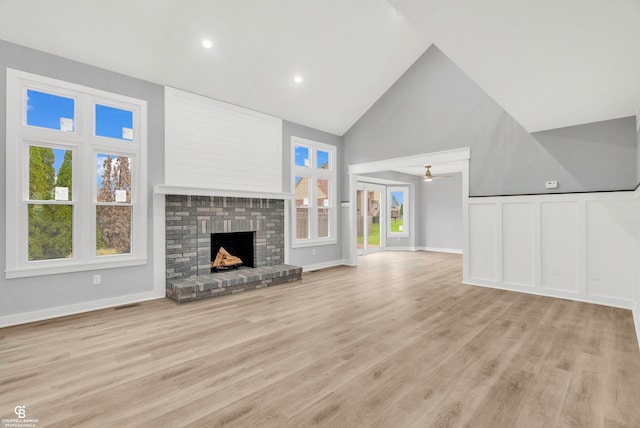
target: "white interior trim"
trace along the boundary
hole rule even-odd
[[[634,303],[630,300],[611,298],[604,298],[563,292],[558,290],[546,289],[534,289],[513,284],[507,288],[489,281],[475,280],[463,281],[464,285],[477,286],[483,287],[529,294],[575,301],[602,305],[619,308],[632,310]]]
[[[443,164],[447,164],[470,159],[470,148],[462,148],[450,150],[389,159],[349,165],[348,168],[348,174],[365,174],[393,170],[408,168],[416,165],[433,164],[437,164],[438,171],[447,172],[460,172],[460,169],[454,167],[448,168]]]
[[[314,264],[304,265],[302,266],[303,272],[309,272],[322,269],[339,266],[344,266],[349,265],[349,261],[345,259],[341,260],[336,260],[318,263]]]
[[[154,188],[154,194],[169,195],[207,196],[232,197],[247,198],[291,200],[295,198],[295,194],[282,192],[271,192],[249,191],[207,188],[188,186],[156,185]]]
[[[357,266],[356,229],[357,215],[356,211],[357,207],[356,200],[359,175],[394,170],[400,170],[415,167],[416,165],[433,164],[438,166],[438,171],[445,172],[461,172],[462,176],[463,231],[463,280],[467,278],[469,270],[467,257],[469,245],[468,240],[468,212],[469,186],[469,169],[470,147],[457,149],[389,159],[349,165],[348,169],[349,185],[349,200],[355,202],[350,204],[349,221],[342,235],[348,240],[348,257],[349,265]],[[411,230],[415,231],[415,211],[412,210],[411,219]],[[415,248],[415,232],[410,235],[410,248]],[[416,203],[410,205],[415,208]],[[393,250],[398,248],[389,248]]]
[[[467,241],[472,244],[468,257],[473,268],[464,278],[463,283],[599,304],[635,310],[637,316],[640,287],[640,271],[637,261],[640,257],[640,223],[637,216],[640,192],[624,191],[601,193],[556,194],[470,198],[468,214],[473,216],[470,221],[473,231],[466,230]],[[495,236],[495,246],[486,244],[487,236]],[[495,266],[495,270],[487,267]]]
[[[153,233],[153,289],[155,294],[158,298],[166,296],[166,205],[166,199],[165,195],[159,194],[153,194],[153,225],[152,229]]]
[[[64,306],[60,306],[33,311],[7,315],[0,317],[0,328],[55,318],[119,306],[163,298],[164,294],[159,297],[155,291],[113,297],[99,300],[95,300]]]
[[[636,334],[638,342],[639,351],[640,349],[640,311],[636,309],[634,309],[632,313],[633,313],[633,316]]]
[[[364,175],[357,175],[357,181],[361,183],[381,184],[384,185],[408,185],[410,182],[403,181],[386,179],[366,176]]]
[[[440,248],[436,247],[417,247],[416,250],[423,251],[438,252],[442,253],[459,254],[463,254],[463,250],[461,249]]]

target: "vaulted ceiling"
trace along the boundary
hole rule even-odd
[[[640,105],[640,2],[636,0],[565,0],[561,2],[545,0],[500,1],[442,0],[135,0],[88,1],[84,0],[0,0],[0,38],[106,69],[223,100],[342,136],[433,42],[529,131],[534,131],[634,115]],[[212,40],[211,49],[201,46],[204,39]],[[297,74],[303,82],[293,82]]]
[[[640,104],[640,0],[519,0],[515,1],[495,0],[389,0],[394,5],[470,77],[530,132],[636,115]]]

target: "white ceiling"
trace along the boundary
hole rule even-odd
[[[211,97],[339,135],[343,134],[402,74],[430,45],[415,27],[399,16],[386,0],[107,0],[0,0],[0,38],[121,73]],[[203,38],[211,38],[213,49],[207,50],[200,45]],[[304,82],[298,86],[292,81],[295,74],[303,75]]]
[[[0,38],[114,71],[226,101],[332,133],[342,135],[433,42],[529,131],[534,131],[634,115],[640,105],[640,1],[636,0],[483,0],[240,0],[92,0],[0,0]],[[204,37],[211,38],[215,46],[208,51],[199,44]],[[301,85],[293,84],[293,75],[300,73],[305,79]]]

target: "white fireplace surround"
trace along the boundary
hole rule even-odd
[[[270,197],[245,195],[245,192],[271,194],[281,192],[283,183],[282,119],[248,109],[165,86],[165,185],[184,187],[184,191],[171,191],[172,194],[188,195],[192,192],[207,192],[203,196]],[[204,183],[215,183],[216,189],[199,189]],[[259,171],[259,179],[254,178]]]

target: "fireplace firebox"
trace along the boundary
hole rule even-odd
[[[226,271],[243,267],[246,268],[255,268],[254,253],[256,231],[247,231],[247,232],[215,233],[211,233],[211,273]],[[228,263],[219,263],[223,258],[230,261]]]

